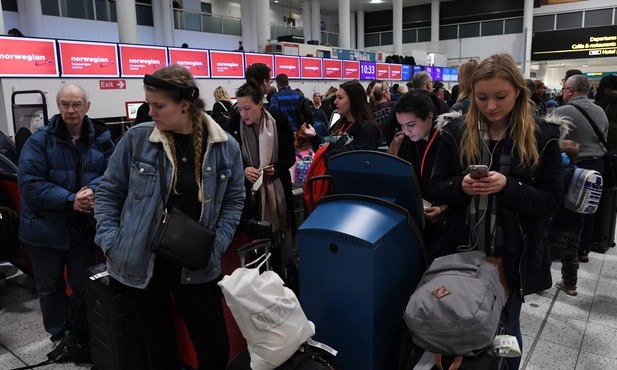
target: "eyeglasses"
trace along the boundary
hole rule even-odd
[[[567,86],[563,88],[562,91],[570,90],[573,91],[573,89],[571,87]]]
[[[73,108],[75,111],[79,111],[83,109],[85,105],[84,104],[83,102],[76,102],[72,103],[66,102],[61,102],[58,106],[63,110],[67,111],[71,109],[69,108]]]

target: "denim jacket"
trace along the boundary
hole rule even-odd
[[[155,256],[151,249],[157,228],[162,220],[164,204],[162,200],[159,176],[159,149],[163,146],[167,159],[164,163],[167,193],[163,196],[167,200],[172,187],[171,183],[175,170],[167,138],[151,121],[133,127],[126,132],[109,161],[108,167],[102,179],[95,197],[95,217],[97,221],[97,230],[95,241],[107,256],[107,270],[112,277],[126,285],[144,289],[152,276]],[[238,143],[224,132],[209,115],[207,119],[206,127],[208,134],[202,167],[202,183],[205,201],[202,205],[200,222],[217,233],[210,261],[206,268],[194,271],[184,268],[182,272],[182,283],[202,283],[214,280],[221,274],[221,256],[229,246],[239,222],[245,199],[242,160]]]

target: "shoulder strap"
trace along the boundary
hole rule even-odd
[[[164,149],[162,145],[161,146],[159,153],[159,159],[158,163],[159,169],[159,177],[161,189],[161,197],[164,205],[166,204],[165,199],[166,189],[164,177],[164,168],[163,164],[164,160]]]
[[[569,104],[579,110],[582,115],[587,119],[597,136],[600,140],[604,146],[607,151],[611,150],[605,138],[601,133],[599,129],[595,123],[585,110],[578,106],[573,104]]]

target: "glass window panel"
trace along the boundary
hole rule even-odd
[[[303,36],[303,29],[301,28],[291,28],[290,30],[290,34],[296,36]]]
[[[136,12],[137,24],[140,25],[149,26],[153,26],[152,6],[148,5],[141,5],[137,3],[136,6]]]
[[[414,28],[413,30],[404,30],[402,35],[403,43],[415,43],[417,40],[417,32]]]
[[[554,29],[554,15],[543,15],[541,16],[534,16],[533,21],[533,28],[534,32],[537,31],[553,31]]]
[[[206,13],[212,14],[212,5],[209,3],[207,3],[201,2],[201,12]]]
[[[66,12],[64,14],[68,17],[75,18],[90,19],[94,20],[94,7],[91,1],[73,0],[64,0],[66,7]]]
[[[96,15],[96,19],[100,21],[110,21],[115,22],[117,21],[116,16],[117,16],[116,11],[116,5],[115,1],[101,0],[95,0]]]
[[[440,26],[440,40],[458,39],[458,25],[447,25],[445,26]]]
[[[188,30],[197,31],[201,31],[201,15],[200,13],[184,12],[184,29]]]
[[[591,10],[585,12],[585,27],[590,27],[612,25],[612,17],[613,9],[600,9],[598,10]]]
[[[221,33],[222,22],[220,17],[216,17],[209,15],[202,14],[203,30],[204,32],[217,33]]]
[[[393,45],[393,32],[384,32],[382,33],[381,34],[381,45]]]
[[[417,41],[420,42],[426,42],[431,41],[431,29],[429,28],[421,28],[417,30]]]
[[[223,26],[223,31],[225,34],[232,35],[242,36],[241,23],[242,22],[238,19],[230,18],[222,18]]]
[[[365,47],[379,46],[380,44],[380,38],[379,34],[365,34]]]
[[[583,12],[574,12],[572,13],[564,13],[556,15],[557,19],[556,25],[556,29],[561,30],[559,29],[563,29],[582,28],[582,18]]]
[[[481,27],[481,35],[484,36],[501,35],[504,33],[503,26],[503,20],[495,20],[497,21],[492,21],[482,22]]]
[[[478,23],[471,23],[469,24],[460,24],[459,27],[459,37],[462,38],[479,37],[480,35],[480,24]]]
[[[2,10],[7,11],[19,12],[18,11],[17,0],[2,0],[1,2],[1,6]]]
[[[514,19],[506,19],[505,22],[505,34],[523,33],[523,18],[516,18]]]
[[[56,16],[60,16],[60,11],[57,0],[41,0],[42,14],[45,15]]]

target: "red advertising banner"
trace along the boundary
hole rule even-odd
[[[274,55],[272,54],[265,54],[249,53],[245,53],[244,55],[246,68],[247,68],[251,65],[257,63],[262,63],[267,65],[272,69],[270,70],[274,70]]]
[[[300,78],[300,64],[299,57],[295,56],[289,56],[275,55],[275,75],[286,74],[290,79],[296,78]]]
[[[58,61],[56,57],[56,45],[55,40],[34,39],[18,37],[0,37],[0,76],[4,76],[17,77],[21,76],[28,77],[59,77]]]
[[[390,64],[390,80],[395,80],[399,81],[402,80],[402,65],[398,64]]]
[[[376,63],[376,78],[381,80],[385,80],[389,79],[390,74],[389,71],[389,64],[387,63]]]
[[[119,69],[117,48],[116,44],[109,44],[89,42],[82,42],[58,40],[60,58],[61,74],[64,77],[119,77]]]
[[[301,77],[309,79],[323,79],[322,62],[321,58],[302,57],[300,58],[301,66]]]
[[[360,62],[356,61],[344,60],[343,63],[343,79],[359,79],[360,77]]]
[[[334,59],[323,59],[323,63],[324,79],[342,79],[342,60]]]
[[[244,70],[245,72],[243,52],[238,52],[210,51],[212,70],[211,76],[214,78],[244,78]]]
[[[120,44],[121,76],[124,77],[141,77],[146,74],[150,74],[157,70],[166,66],[167,64],[167,49],[164,47],[127,45]]]
[[[183,48],[168,48],[169,54],[170,64],[176,64],[181,65],[187,68],[195,78],[207,78],[210,76],[209,63],[209,56],[207,50],[199,50]]]

